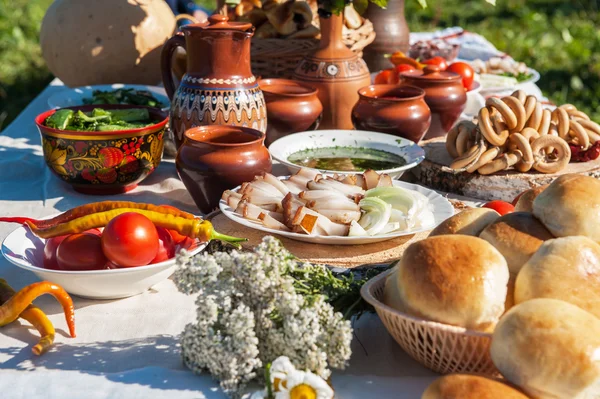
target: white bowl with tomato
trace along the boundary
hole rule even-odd
[[[194,254],[205,248],[206,244],[180,235],[176,232],[157,227],[148,219],[136,213],[126,213],[115,218],[102,230],[92,229],[82,233],[52,238],[45,240],[36,236],[25,226],[21,226],[8,235],[2,244],[1,251],[6,259],[17,266],[35,273],[40,279],[50,281],[61,286],[72,295],[94,299],[114,299],[127,297],[139,294],[170,277],[175,269],[175,255],[181,249],[185,249]]]

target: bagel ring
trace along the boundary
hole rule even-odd
[[[483,175],[487,175],[495,173],[499,171],[505,170],[519,162],[521,158],[521,155],[518,150],[512,152],[503,154],[498,158],[487,164],[478,169],[478,173]]]
[[[577,144],[583,148],[583,150],[587,150],[590,144],[590,140],[588,134],[581,124],[577,121],[571,120],[570,123],[570,129],[569,134],[577,139]]]
[[[460,123],[451,128],[446,137],[445,146],[448,153],[451,157],[453,159],[457,157],[458,157],[458,153],[456,149],[456,140],[459,133],[458,127]]]
[[[566,140],[568,137],[568,133],[570,128],[570,124],[569,117],[567,113],[564,109],[559,107],[553,111],[553,119],[555,119],[559,137],[560,137]]]
[[[479,112],[478,117],[479,126],[481,133],[488,142],[492,145],[497,146],[501,146],[505,144],[508,138],[509,133],[508,130],[504,130],[497,134],[492,125],[490,118],[490,110],[486,107],[482,107]],[[502,104],[511,112],[512,112],[503,102]]]
[[[540,136],[542,136],[548,134],[549,129],[551,120],[551,111],[547,109],[543,109],[541,122],[537,130]]]
[[[486,107],[495,108],[502,116],[505,122],[510,130],[514,129],[517,125],[518,121],[517,122],[517,117],[510,107],[506,103],[499,99],[494,97],[491,97],[486,100]]]
[[[466,168],[467,173],[473,173],[483,166],[494,160],[501,153],[501,149],[496,146],[486,150],[479,158],[477,162]]]
[[[587,130],[591,131],[599,135],[600,135],[600,125],[590,120],[583,120],[578,118],[574,120],[576,121]]]
[[[578,118],[586,120],[590,120],[590,117],[585,113],[581,111],[577,110],[569,112],[568,110],[567,112],[571,118]]]
[[[516,98],[523,104],[525,104],[527,94],[526,96],[526,93],[524,91],[519,89],[519,90],[514,91],[511,95],[512,97]]]
[[[539,172],[548,174],[555,173],[565,168],[569,163],[571,156],[571,151],[566,141],[558,137],[551,135],[545,135],[535,140],[532,144],[532,150],[534,158],[533,168]],[[557,153],[556,159],[550,159],[548,154],[544,150],[549,147],[553,148]]]
[[[508,105],[515,115],[517,120],[517,124],[513,130],[519,132],[523,129],[527,120],[526,117],[526,112],[524,107],[522,103],[516,98],[511,96],[501,98],[503,102]]]
[[[532,168],[534,162],[532,150],[531,146],[528,139],[520,133],[513,133],[509,138],[510,143],[515,146],[522,154],[522,158],[519,162],[514,165],[515,169],[520,172],[524,173],[528,171]]]
[[[530,143],[541,136],[535,129],[531,128],[525,128],[521,131],[521,135],[523,135],[528,141]]]
[[[486,149],[486,146],[484,140],[480,140],[480,142],[469,149],[464,155],[457,158],[450,164],[450,168],[456,170],[462,169],[468,167],[477,162],[480,157]]]
[[[537,99],[534,95],[529,95],[528,97],[527,95],[525,102],[524,101],[524,106],[526,113],[526,120],[529,120],[531,116],[534,111],[537,104]]]
[[[558,107],[564,110],[568,113],[572,112],[573,111],[577,111],[577,109],[575,105],[566,103]]]
[[[541,123],[543,114],[543,109],[541,103],[537,102],[533,111],[525,126],[533,128],[537,131]]]

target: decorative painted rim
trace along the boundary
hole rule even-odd
[[[238,79],[218,79],[214,78],[210,79],[198,78],[187,76],[182,80],[193,83],[206,84],[248,84],[256,82],[256,77],[252,76],[248,78]]]

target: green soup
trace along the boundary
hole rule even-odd
[[[343,147],[337,146],[302,150],[294,153],[288,157],[288,161],[297,165],[316,169],[338,171],[358,172],[370,169],[375,170],[385,170],[400,167],[406,164],[406,160],[400,156],[386,151],[361,147]]]

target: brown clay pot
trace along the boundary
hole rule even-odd
[[[277,139],[292,133],[314,130],[318,128],[323,111],[323,107],[317,95],[318,90],[311,86],[300,82],[287,79],[263,79],[258,82],[259,86],[263,92],[267,108],[267,116],[268,120],[266,142],[267,147]]]
[[[431,111],[432,119],[430,128],[424,138],[427,139],[443,136],[449,131],[459,118],[466,105],[467,97],[460,75],[450,72],[443,72],[438,66],[428,65],[423,71],[419,70],[410,71],[402,73],[401,76],[403,83],[422,88],[425,92],[425,100]]]
[[[384,85],[372,85],[359,90],[360,99],[352,111],[352,118],[354,126],[357,130],[373,131],[395,135],[418,143],[427,131],[431,123],[431,112],[424,99],[426,93],[422,89],[412,86]]]
[[[385,10],[374,3],[370,3],[365,17],[369,19],[373,24],[376,35],[375,39],[364,51],[364,59],[371,71],[378,71],[393,67],[392,63],[385,55],[400,51],[408,54],[409,46],[409,36],[410,34],[404,12],[405,6],[405,0],[388,0]]]
[[[176,160],[176,167],[180,178],[190,193],[199,209],[204,213],[209,213],[217,207],[223,191],[234,188],[264,172],[270,172],[272,164],[270,154],[264,145],[265,133],[253,129],[234,126],[221,126],[213,125],[190,128],[185,133],[185,138],[178,152]]]
[[[351,110],[358,100],[358,90],[362,87],[369,85],[371,80],[369,71],[364,61],[347,47],[342,41],[343,15],[333,15],[328,18],[320,17],[321,35],[320,47],[312,54],[302,60],[294,72],[294,79],[310,84],[318,89],[318,96],[323,106],[323,115],[319,129],[352,129]]]
[[[250,56],[250,41],[256,29],[248,22],[229,22],[226,16],[216,14],[209,17],[209,24],[189,24],[181,28],[183,34],[178,34],[169,39],[162,48],[161,65],[164,87],[171,100],[170,122],[178,148],[183,141],[184,132],[191,127],[206,125],[231,125],[247,127],[266,132],[267,118],[263,95],[251,71]],[[174,52],[180,48],[185,49],[187,54],[187,70],[177,88],[172,75],[172,60]]]

